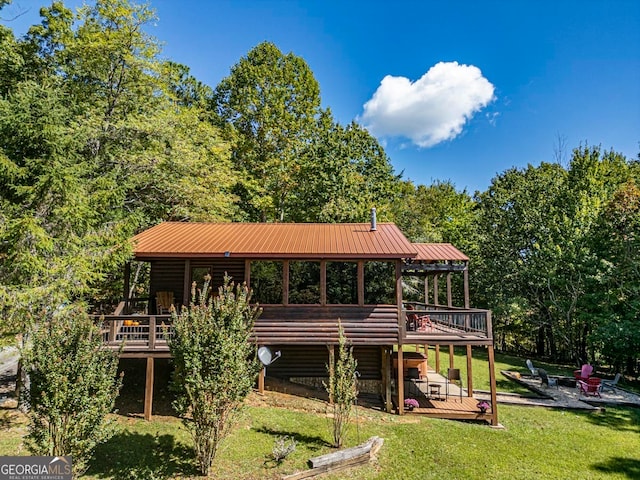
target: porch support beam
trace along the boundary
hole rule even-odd
[[[382,347],[382,360],[383,364],[382,373],[384,392],[384,397],[385,411],[390,414],[392,410],[391,389],[391,349],[386,346]]]
[[[398,370],[397,374],[398,382],[397,388],[398,392],[398,414],[403,416],[404,412],[404,385],[403,368],[404,364],[403,359],[403,348],[402,344],[398,344]]]
[[[489,345],[488,348],[489,370],[490,381],[491,403],[491,426],[498,426],[498,407],[497,400],[495,366],[494,353],[494,349],[493,345]]]
[[[425,304],[429,304],[430,293],[429,288],[429,276],[426,276],[425,278],[424,291]]]
[[[469,285],[469,277],[468,264],[466,264],[463,272],[464,294],[464,308],[469,309],[470,307]]]
[[[449,368],[454,368],[454,346],[455,345],[451,344],[449,346]]]
[[[130,307],[129,303],[130,299],[130,286],[131,266],[131,262],[129,261],[125,263],[124,270],[124,300],[125,304],[124,311],[128,314],[130,311]]]
[[[191,276],[190,259],[185,259],[184,267],[183,290],[183,297],[182,302],[183,306],[187,306],[190,304],[191,284]]]
[[[433,278],[433,287],[434,301],[434,305],[438,306],[439,304],[439,293],[438,276],[436,273]]]
[[[259,373],[258,380],[258,393],[262,395],[264,394],[265,380],[265,375],[266,367],[263,366],[260,371]]]
[[[364,290],[365,292],[364,285],[364,260],[358,260],[357,265],[357,284],[358,306],[364,306]]]
[[[150,422],[152,415],[153,390],[154,386],[154,359],[151,355],[146,358],[146,371],[145,386],[144,409],[144,419]]]
[[[331,344],[332,345],[328,345],[329,355],[329,369],[330,385],[333,384],[334,374],[335,376],[335,345]],[[334,404],[333,393],[330,388],[329,395],[329,403]]]
[[[289,302],[289,260],[284,260],[283,263],[283,304],[286,306]]]
[[[473,397],[473,391],[472,368],[472,348],[471,344],[466,346],[467,368],[467,385],[468,397]]]
[[[435,360],[436,364],[435,367],[436,373],[440,373],[440,346],[441,345],[437,344],[435,346]]]

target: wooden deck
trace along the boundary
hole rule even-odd
[[[404,382],[404,390],[405,398],[412,398],[417,400],[419,406],[412,410],[404,409],[406,414],[424,415],[434,418],[461,420],[476,420],[491,423],[492,417],[492,411],[490,407],[485,413],[481,413],[477,407],[478,399],[468,396],[468,392],[454,383],[450,383],[447,391],[446,378],[430,369],[424,379],[416,380],[408,380]],[[396,409],[398,405],[398,397],[393,395],[392,400]]]

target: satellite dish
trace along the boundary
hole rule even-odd
[[[261,363],[265,366],[269,365],[275,361],[281,356],[281,352],[277,351],[274,355],[271,351],[267,346],[263,346],[258,349],[258,357]]]

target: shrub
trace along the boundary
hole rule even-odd
[[[210,276],[206,280],[196,304],[195,282],[192,288],[192,302],[188,309],[183,309],[180,315],[173,313],[173,336],[169,343],[175,367],[172,385],[178,394],[174,406],[192,437],[199,469],[203,475],[209,475],[220,442],[227,436],[244,400],[251,390],[260,369],[255,353],[255,346],[250,343],[249,338],[255,320],[260,312],[249,304],[250,294],[245,285],[239,285],[235,288],[229,277],[225,276],[224,284],[215,297],[209,295]]]
[[[285,435],[286,436],[280,436],[276,438],[272,451],[272,455],[273,461],[279,464],[288,456],[296,450],[297,441],[289,436]]]
[[[67,307],[48,316],[35,327],[31,335],[32,344],[23,352],[25,366],[31,380],[27,392],[27,402],[30,408],[28,415],[30,421],[26,444],[31,453],[37,455],[60,456],[69,455],[73,456],[73,472],[76,477],[84,472],[96,446],[110,437],[114,431],[113,426],[105,417],[112,410],[121,386],[121,379],[117,377],[118,353],[107,349],[102,342],[100,330],[82,307]]]
[[[333,416],[332,429],[333,443],[336,448],[342,447],[348,426],[352,411],[353,405],[357,397],[356,374],[357,362],[353,356],[352,347],[349,345],[341,324],[339,321],[338,325],[339,335],[339,342],[332,375],[330,364],[326,366],[329,374],[329,384],[325,384],[325,388],[333,402],[332,406]]]

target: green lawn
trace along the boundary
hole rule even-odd
[[[575,479],[625,479],[640,478],[640,410],[613,408],[601,413],[590,414],[530,407],[501,406],[501,418],[506,430],[494,430],[484,425],[451,421],[420,418],[415,416],[397,417],[360,409],[358,432],[352,427],[348,444],[353,445],[373,435],[378,435],[386,439],[377,464],[349,471],[328,478],[381,479],[447,478],[456,479],[545,479],[552,478]],[[301,411],[322,409],[320,402],[305,400],[279,401],[286,409],[269,406],[252,406],[247,409],[239,426],[218,453],[214,477],[245,479],[272,478],[304,468],[309,457],[329,452],[329,421],[322,413]],[[192,478],[195,472],[188,444],[189,440],[179,421],[170,417],[162,417],[152,422],[118,416],[119,434],[99,448],[87,478],[139,479]],[[2,410],[3,434],[0,443],[0,456],[26,452],[19,447],[24,428],[17,416]],[[280,435],[291,435],[299,442],[296,451],[277,467],[268,461],[274,439]]]
[[[347,446],[363,442],[370,436],[377,435],[386,439],[377,464],[341,472],[330,479],[525,479],[640,479],[640,409],[608,408],[604,412],[590,413],[540,408],[501,405],[499,411],[504,430],[492,429],[484,424],[429,419],[410,415],[401,417],[358,408],[358,428],[351,426]],[[269,393],[262,398],[253,394],[238,426],[219,451],[215,466],[215,478],[254,479],[273,478],[305,468],[308,458],[332,451],[327,443],[330,439],[330,421],[325,414],[325,404],[320,401]],[[190,440],[178,419],[169,416],[157,417],[151,422],[121,415],[113,415],[119,427],[117,436],[99,447],[86,479],[146,479],[197,478],[190,448]],[[27,454],[20,441],[25,432],[24,417],[12,410],[0,410],[0,455]],[[296,451],[278,466],[268,460],[275,440],[280,435],[290,435],[299,442]],[[487,367],[478,348],[474,353],[474,385],[479,389],[489,388]],[[496,369],[524,369],[524,360],[498,355]],[[456,366],[467,367],[464,357],[456,358]],[[448,366],[448,358],[445,352],[441,359],[443,369]]]

